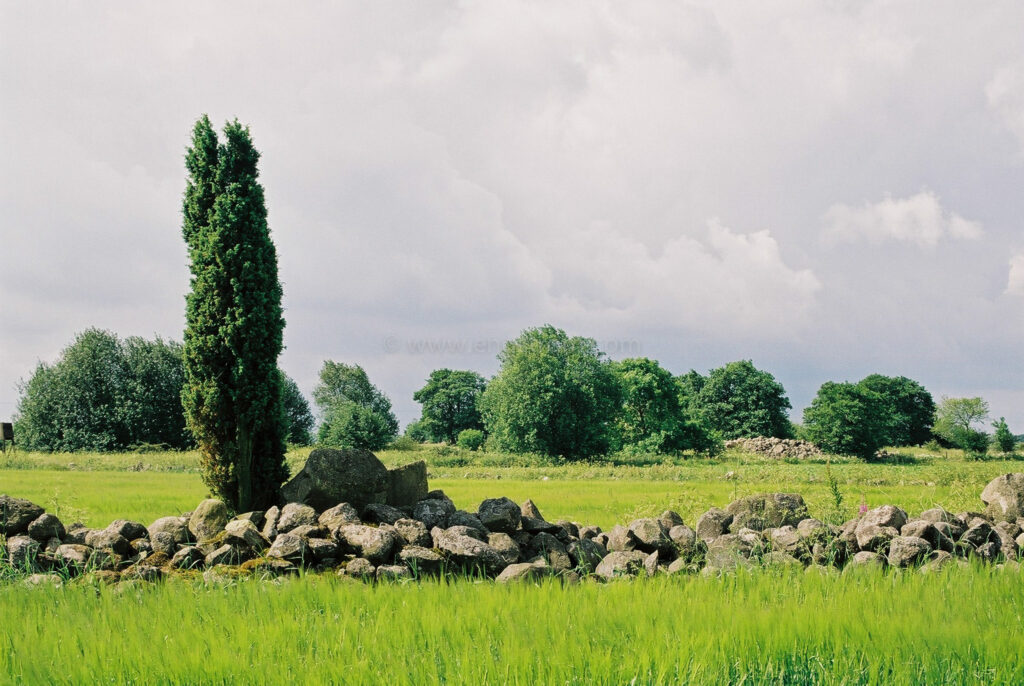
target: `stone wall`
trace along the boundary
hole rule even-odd
[[[802,496],[788,492],[743,497],[723,509],[711,508],[690,525],[670,510],[608,529],[567,521],[548,522],[532,501],[519,504],[507,498],[486,499],[475,512],[461,510],[441,491],[430,491],[413,502],[338,503],[323,509],[299,502],[234,516],[220,500],[204,500],[190,513],[159,518],[148,526],[121,519],[100,530],[76,524],[67,527],[56,517],[28,501],[0,495],[0,543],[4,565],[25,575],[27,583],[57,583],[81,575],[108,580],[135,579],[154,581],[173,574],[291,574],[301,569],[373,580],[396,580],[455,573],[491,578],[503,583],[554,575],[568,581],[686,573],[717,574],[740,567],[780,565],[828,571],[868,565],[929,570],[973,560],[1015,567],[1024,543],[1024,474],[1007,474],[992,481],[980,495],[985,511],[950,513],[938,507],[913,515],[887,504],[837,526],[810,517]],[[406,483],[398,490],[410,495],[426,491],[425,470],[403,470],[403,477],[424,483]],[[321,480],[317,500],[331,493]],[[380,475],[369,469],[379,488]]]

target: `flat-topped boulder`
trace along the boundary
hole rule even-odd
[[[372,503],[386,503],[391,483],[388,470],[372,452],[366,450],[319,448],[313,450],[300,472],[282,487],[282,495],[287,502],[304,503],[322,512],[344,501],[360,509]]]

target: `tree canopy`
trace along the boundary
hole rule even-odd
[[[805,409],[803,416],[804,427],[809,439],[827,452],[857,456],[866,459],[872,459],[880,448],[884,446],[890,431],[890,406],[886,398],[862,384],[827,382],[820,387],[810,406]]]
[[[906,377],[890,377],[879,374],[873,374],[858,382],[865,388],[881,395],[886,405],[886,411],[889,416],[889,434],[884,438],[886,445],[899,446],[921,445],[931,439],[936,407],[933,397],[921,384]]]
[[[422,416],[423,428],[429,440],[455,443],[460,433],[468,429],[482,429],[483,425],[478,403],[480,397],[486,385],[484,378],[477,372],[445,369],[439,369],[432,372],[423,387],[414,393],[413,399],[422,405]]]
[[[568,336],[565,332],[550,325],[525,330],[517,339],[508,342],[499,355],[500,370],[487,386],[481,398],[481,409],[486,429],[499,448],[512,452],[533,452],[570,459],[578,459],[606,453],[612,445],[615,417],[619,404],[619,389],[609,364],[593,339]]]
[[[314,399],[323,416],[318,435],[319,442],[330,446],[377,450],[386,446],[398,433],[398,422],[392,410],[391,400],[371,383],[364,369],[356,364],[346,364],[326,359],[320,372],[320,380],[313,392]]]
[[[220,143],[206,115],[196,123],[186,161],[188,176],[183,208],[183,234],[190,254],[191,290],[186,299],[186,326],[184,342],[185,382],[182,397],[186,419],[201,451],[204,481],[213,493],[238,510],[269,506],[278,500],[279,487],[288,474],[284,460],[286,428],[277,360],[283,345],[282,289],[278,279],[276,251],[270,237],[263,189],[258,180],[258,155],[247,128],[235,121],[224,126],[224,142]]]
[[[757,369],[749,359],[730,363],[713,370],[702,380],[695,378],[694,371],[684,377],[684,389],[690,392],[697,391],[691,401],[696,411],[703,420],[724,439],[760,436],[779,437],[790,437],[792,430],[787,411],[792,407],[783,387],[770,373]]]

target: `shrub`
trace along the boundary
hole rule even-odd
[[[318,439],[321,444],[328,447],[379,450],[385,448],[394,436],[393,426],[386,417],[370,408],[352,403],[344,403],[331,408],[328,412],[319,430]]]
[[[870,460],[884,444],[888,435],[885,401],[882,396],[858,384],[827,382],[822,385],[812,403],[804,412],[804,427],[810,440],[827,452],[852,455]]]
[[[485,444],[485,436],[482,430],[474,429],[465,429],[458,434],[457,441],[458,447],[473,451],[479,450]]]
[[[395,438],[388,447],[389,450],[402,451],[417,451],[423,448],[421,444],[409,436],[407,435]]]
[[[1004,417],[1000,417],[998,421],[992,423],[995,430],[994,437],[994,442],[1001,452],[1006,453],[1011,453],[1015,450],[1016,440],[1008,427]]]

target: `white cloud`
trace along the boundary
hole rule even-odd
[[[826,240],[837,242],[855,242],[863,240],[875,244],[893,240],[925,246],[934,246],[944,239],[978,240],[984,232],[980,223],[968,220],[956,213],[943,208],[937,196],[932,191],[923,191],[905,198],[895,199],[889,196],[878,202],[865,204],[855,207],[841,203],[832,205],[824,214]]]
[[[985,87],[985,93],[989,107],[1000,119],[1002,123],[1019,141],[1024,152],[1024,67],[1022,63],[1015,65],[1003,67],[997,70]]]
[[[1024,253],[1020,253],[1011,258],[1009,265],[1009,273],[1005,293],[1011,295],[1024,296]]]

